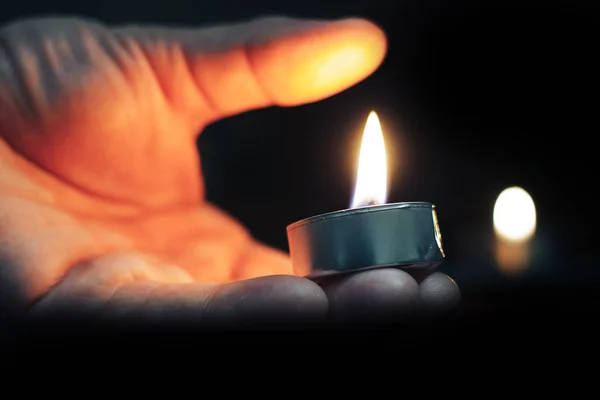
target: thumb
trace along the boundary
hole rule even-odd
[[[176,107],[181,107],[201,125],[227,116],[252,109],[273,105],[290,106],[302,104],[322,99],[344,90],[371,74],[382,62],[386,49],[385,34],[375,25],[363,19],[346,19],[334,21],[322,21],[272,17],[238,24],[199,29],[177,29],[125,27],[112,30],[117,34],[135,38],[142,45],[167,95]]]

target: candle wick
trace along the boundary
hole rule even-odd
[[[374,206],[378,204],[374,199],[369,199],[368,201],[362,202],[355,206],[358,208],[359,207]]]

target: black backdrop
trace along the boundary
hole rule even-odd
[[[544,301],[556,305],[566,301],[561,290],[600,282],[594,251],[596,159],[598,71],[597,46],[599,10],[590,3],[567,1],[420,1],[416,0],[278,1],[126,1],[106,0],[36,2],[24,0],[5,7],[1,22],[42,14],[79,14],[111,23],[211,24],[273,14],[312,17],[364,16],[380,24],[389,36],[389,53],[382,67],[363,83],[327,100],[296,108],[272,108],[244,114],[209,126],[199,139],[209,198],[246,223],[258,239],[287,250],[285,226],[296,219],[347,207],[353,191],[357,144],[369,110],[378,111],[393,163],[388,201],[424,200],[436,203],[448,258],[443,268],[463,287],[465,307],[493,306],[493,290],[524,285],[523,297],[531,299],[532,287],[549,289]],[[502,188],[520,184],[533,196],[539,216],[532,267],[517,278],[505,276],[495,266],[490,254],[493,203]],[[510,297],[518,307],[523,299],[514,293]]]

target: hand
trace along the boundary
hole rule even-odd
[[[2,29],[0,36],[0,276],[4,303],[39,313],[60,312],[157,317],[185,317],[197,321],[234,321],[261,316],[315,317],[382,310],[404,312],[420,305],[452,307],[460,296],[454,281],[437,272],[418,280],[401,270],[385,269],[356,274],[322,286],[293,274],[288,255],[255,241],[239,223],[204,200],[195,137],[205,126],[216,120],[251,109],[272,105],[291,106],[316,101],[341,91],[371,74],[383,60],[386,48],[385,35],[371,23],[355,19],[326,22],[271,18],[235,25],[196,30],[126,27],[108,28],[94,22],[75,19],[47,19],[20,21]]]

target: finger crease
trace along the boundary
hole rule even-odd
[[[200,82],[196,79],[196,75],[194,74],[191,66],[192,62],[188,53],[185,49],[182,49],[182,54],[184,58],[184,65],[192,81],[198,92],[202,97],[211,110],[215,115],[219,115],[223,114],[219,110],[219,108],[216,104],[211,98],[208,94],[208,91],[203,88]]]
[[[154,284],[154,286],[147,291],[145,300],[140,307],[142,309],[147,306],[151,299],[153,295],[156,291],[161,285],[159,284]]]
[[[169,94],[164,82],[164,77],[159,76],[157,73],[157,69],[155,65],[152,60],[149,50],[144,43],[141,43],[137,45],[137,49],[138,48],[142,58],[149,69],[151,70],[158,87],[164,99],[170,99],[171,97]],[[169,107],[173,106],[171,101],[168,102]]]
[[[215,300],[221,291],[224,287],[224,285],[218,285],[218,286],[208,291],[206,296],[199,298],[196,304],[197,308],[203,311],[202,317],[203,315],[213,310],[213,305]]]
[[[114,288],[114,289],[109,297],[105,303],[106,306],[108,306],[114,301],[117,294],[122,290],[125,285],[126,284],[122,284]]]
[[[242,51],[248,67],[259,89],[263,95],[269,103],[278,104],[274,97],[266,87],[263,83],[258,73],[258,70],[255,64],[251,52],[251,46],[247,44],[242,47]]]
[[[3,58],[11,72],[14,74],[13,79],[13,83],[19,87],[21,95],[23,96],[25,103],[26,110],[31,114],[33,118],[39,120],[40,116],[39,108],[36,105],[35,97],[30,90],[19,63],[19,58],[6,37],[6,33],[4,31],[0,31],[0,57]],[[6,84],[10,82],[2,82]]]

